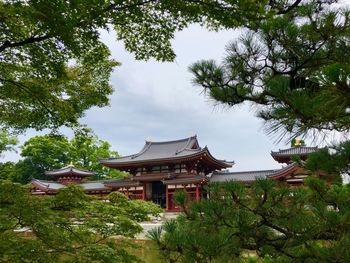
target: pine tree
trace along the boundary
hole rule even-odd
[[[204,88],[205,93],[215,101],[232,107],[247,102],[255,106],[259,117],[266,121],[268,133],[280,132],[282,138],[288,133],[293,137],[314,131],[334,130],[341,131],[349,131],[350,123],[350,40],[350,13],[346,6],[338,5],[332,5],[333,1],[324,1],[312,0],[310,1],[294,1],[294,7],[287,12],[281,12],[252,25],[248,25],[240,38],[227,46],[227,54],[222,64],[218,64],[215,60],[201,61],[193,64],[190,68],[194,76],[194,82]],[[287,1],[272,1],[281,3]]]
[[[157,244],[162,253],[163,258],[168,262],[246,262],[251,262],[255,258],[260,262],[350,262],[350,252],[348,248],[350,244],[350,226],[349,222],[350,200],[350,187],[339,184],[328,184],[322,180],[311,178],[306,181],[306,187],[292,188],[271,180],[258,180],[251,187],[235,182],[219,183],[210,186],[210,199],[204,200],[190,204],[186,209],[186,202],[180,203],[184,208],[185,213],[174,220],[169,221],[161,228],[150,231],[150,236]],[[182,201],[181,195],[177,200]]]

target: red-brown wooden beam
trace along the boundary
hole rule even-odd
[[[144,183],[143,185],[142,196],[142,200],[145,200],[145,187],[146,187]]]
[[[197,183],[196,188],[196,199],[197,201],[200,200],[199,191],[199,187]]]
[[[169,196],[168,185],[166,185],[166,209],[168,212],[169,208]]]

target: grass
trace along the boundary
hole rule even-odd
[[[161,260],[158,248],[156,246],[153,241],[147,240],[135,240],[135,242],[138,246],[139,247],[130,249],[130,253],[140,258],[146,262],[144,263],[163,263],[166,261]]]

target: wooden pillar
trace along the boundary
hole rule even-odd
[[[169,209],[169,196],[168,185],[166,185],[166,211],[170,210]]]
[[[126,197],[129,198],[129,188],[126,188]]]
[[[142,198],[142,200],[145,200],[145,184],[143,184]]]
[[[196,186],[196,200],[198,201],[200,199],[199,192],[199,187],[197,183]]]

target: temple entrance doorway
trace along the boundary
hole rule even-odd
[[[157,204],[160,205],[160,207],[165,208],[166,208],[166,186],[160,181],[155,181],[157,182],[152,182],[152,201]]]

